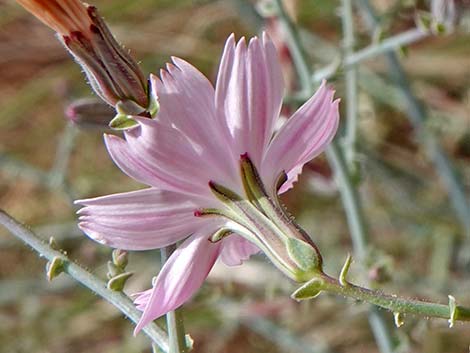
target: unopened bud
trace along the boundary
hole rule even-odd
[[[120,249],[114,249],[112,253],[113,264],[122,269],[125,269],[128,263],[128,252]]]
[[[140,106],[143,113],[149,105],[147,81],[136,62],[132,58],[115,40],[104,21],[99,15],[95,7],[86,5],[78,0],[17,0],[20,4],[47,25],[57,32],[59,38],[75,59],[82,67],[94,91],[107,103],[114,107],[119,101],[132,101]]]
[[[319,295],[323,289],[324,283],[323,279],[317,278],[313,278],[313,279],[307,282],[299,288],[293,293],[292,292],[291,298],[292,298],[298,301],[303,300],[312,299]]]
[[[64,270],[64,261],[59,257],[54,257],[51,261],[47,263],[46,268],[46,275],[48,280],[51,281],[56,277],[61,274]]]
[[[111,278],[107,283],[108,290],[109,289],[110,289],[114,291],[122,291],[124,287],[126,282],[133,274],[132,272],[125,272]]]
[[[92,98],[82,98],[84,99],[79,99],[73,102],[66,108],[65,113],[67,118],[78,126],[83,127],[107,128],[109,123],[113,118],[115,114],[114,109],[100,100]]]

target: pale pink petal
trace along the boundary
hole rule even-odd
[[[131,147],[127,141],[116,136],[112,135],[105,135],[105,141],[109,154],[118,167],[125,173],[136,180],[147,185],[161,189],[165,189],[176,192],[186,193],[189,195],[204,197],[209,195],[209,190],[199,183],[196,188],[189,178],[184,179],[180,174],[179,178],[175,175],[169,172],[165,167],[170,167],[163,164],[157,165],[154,159],[150,158],[145,159],[140,155],[136,153],[136,149]],[[140,131],[140,127],[136,127],[132,131],[127,133],[127,135],[136,134]],[[173,164],[178,163],[174,159]]]
[[[198,207],[188,195],[150,188],[142,190],[106,196],[92,199],[75,201],[76,203],[85,206],[79,211],[80,217],[79,227],[92,239],[112,247],[130,250],[143,250],[163,247],[174,243],[190,235],[209,222],[215,221],[194,216],[194,210]]]
[[[234,34],[231,34],[226,41],[219,66],[216,82],[215,99],[215,103],[218,110],[218,119],[224,119],[219,122],[223,125],[226,125],[224,109],[224,102],[226,97],[229,84],[231,80],[232,69],[234,60],[236,43]]]
[[[219,254],[220,248],[220,243],[211,243],[208,239],[210,234],[207,228],[206,232],[202,231],[192,236],[183,242],[170,257],[161,270],[155,282],[150,295],[147,291],[143,292],[136,300],[140,309],[144,308],[143,314],[135,329],[135,333],[139,332],[145,325],[168,312],[177,308],[190,299],[195,292],[200,288],[214,264]]]
[[[234,266],[241,265],[243,261],[249,259],[251,255],[258,253],[260,250],[256,245],[250,242],[244,238],[236,234],[233,234],[222,240],[222,246],[220,256],[221,260],[228,266]]]
[[[149,301],[153,291],[153,288],[150,288],[150,289],[140,292],[132,294],[131,297],[135,298],[134,301],[134,305],[135,303],[137,309],[141,311],[144,311]]]
[[[210,198],[213,197],[207,185],[210,180],[214,178],[214,169],[210,163],[205,157],[205,152],[203,147],[197,145],[176,129],[163,124],[156,120],[144,118],[134,118],[140,123],[140,128],[133,129],[126,134],[126,140],[128,144],[130,152],[138,158],[147,168],[151,170],[162,179],[174,186],[178,185],[178,189],[185,193],[196,194]]]
[[[273,132],[273,127],[279,116],[282,101],[283,87],[282,75],[275,47],[265,34],[262,39],[255,38],[251,39],[247,48],[244,37],[239,41],[235,48],[233,38],[228,39],[219,72],[216,88],[216,102],[217,110],[224,113],[227,126],[233,139],[233,156],[237,159],[242,153],[248,153],[253,162],[259,166],[263,155]]]
[[[172,58],[174,64],[167,64],[167,71],[161,70],[160,79],[151,75],[153,89],[158,98],[160,106],[157,116],[157,120],[169,126],[178,130],[188,138],[195,146],[199,146],[201,157],[211,165],[211,171],[232,186],[232,183],[239,184],[238,170],[231,156],[230,147],[228,143],[228,132],[217,117],[214,99],[214,89],[208,80],[193,66],[179,58]]]
[[[294,113],[281,128],[272,140],[262,164],[261,175],[268,189],[272,188],[276,179],[282,171],[286,172],[289,178],[285,185],[280,191],[284,191],[288,189],[301,171],[303,165],[322,152],[331,141],[336,133],[339,121],[339,112],[338,108],[339,100],[333,101],[334,91],[330,89],[326,86],[326,82],[323,82],[316,94]]]

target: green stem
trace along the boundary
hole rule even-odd
[[[169,353],[188,353],[183,317],[181,308],[176,310],[166,313],[167,328],[169,339]],[[176,248],[175,244],[170,246],[160,249],[162,265],[167,261]]]
[[[404,298],[392,295],[385,294],[381,292],[364,288],[353,284],[341,285],[339,281],[325,274],[321,274],[320,277],[324,282],[322,288],[322,290],[358,300],[367,302],[394,312],[415,314],[428,317],[450,319],[451,311],[449,305],[438,304],[429,302]],[[457,306],[454,318],[460,321],[470,321],[470,308]]]
[[[0,224],[4,226],[7,230],[30,246],[42,256],[51,261],[55,258],[61,258],[63,265],[63,270],[73,278],[115,306],[127,317],[135,323],[139,321],[141,314],[135,307],[135,306],[128,296],[121,292],[118,292],[107,289],[106,283],[70,260],[69,258],[59,251],[53,249],[31,231],[22,225],[4,211],[0,209]],[[143,328],[144,333],[165,352],[169,352],[168,337],[164,330],[154,323],[150,323]]]

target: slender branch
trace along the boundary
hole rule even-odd
[[[121,312],[135,323],[139,321],[141,314],[135,307],[135,306],[128,296],[121,292],[117,292],[107,289],[106,283],[73,262],[62,253],[53,249],[32,232],[2,210],[0,210],[0,223],[15,236],[22,240],[41,255],[51,261],[57,258],[61,260],[63,265],[63,270],[73,278],[118,308]],[[164,330],[154,323],[145,326],[143,330],[146,335],[165,352],[169,351],[168,337]]]
[[[461,227],[470,235],[470,205],[467,203],[465,190],[452,164],[447,157],[435,136],[429,131],[426,125],[426,115],[424,110],[412,93],[408,83],[400,85],[396,84],[389,84],[382,78],[365,67],[359,68],[359,85],[363,89],[370,95],[379,100],[383,103],[408,115],[418,135],[424,142],[425,150],[427,154],[436,167],[438,173],[449,193],[449,197],[453,208],[457,213],[457,217],[460,222]],[[318,59],[325,62],[331,62],[332,58],[339,55],[336,49],[333,45],[312,33],[302,32],[302,36],[306,38],[315,50],[308,51]],[[390,54],[395,57],[394,63],[398,64],[403,75],[405,75],[395,55]],[[312,81],[317,82],[321,79],[312,74]],[[388,93],[383,94],[384,90]]]
[[[346,100],[346,122],[345,131],[343,139],[343,151],[350,170],[353,171],[354,153],[356,145],[357,125],[357,115],[358,111],[357,106],[357,70],[355,65],[351,65],[345,68]],[[342,0],[342,18],[343,38],[344,54],[350,56],[354,49],[355,42],[352,7],[351,0]]]
[[[462,306],[457,306],[454,313],[449,305],[439,304],[417,300],[407,299],[393,295],[389,295],[378,291],[368,289],[355,285],[349,283],[345,285],[341,285],[339,281],[325,274],[321,274],[320,278],[324,281],[321,289],[325,291],[341,295],[370,303],[388,310],[399,313],[404,313],[417,314],[422,316],[438,318],[450,319],[452,314],[455,320],[464,321],[470,321],[470,309]]]
[[[427,115],[423,106],[416,98],[411,90],[410,85],[406,76],[395,53],[389,51],[386,55],[390,72],[392,73],[393,79],[404,94],[405,102],[408,115],[418,135],[424,143],[427,153],[433,162],[440,176],[448,190],[451,203],[465,232],[470,236],[470,205],[466,198],[465,189],[458,178],[453,166],[438,142],[434,136],[427,131],[425,123]],[[379,21],[375,12],[368,0],[358,0],[357,3],[371,32],[379,25]]]
[[[380,55],[383,55],[394,51],[399,48],[413,43],[423,39],[431,35],[431,33],[418,28],[414,28],[383,40],[379,43],[370,45],[353,53],[343,55],[343,58],[328,64],[327,69],[316,72],[313,78],[313,82],[320,82],[324,79],[327,79],[336,75],[339,67],[340,67],[346,70],[351,67],[355,66]]]
[[[176,310],[166,313],[167,328],[169,339],[169,353],[188,353],[188,348],[186,342],[186,338],[183,319],[182,312],[181,308]],[[161,249],[161,257],[162,265],[167,261],[176,248],[175,244]]]
[[[287,37],[287,42],[289,46],[289,50],[294,62],[294,65],[297,71],[303,93],[308,94],[312,92],[313,88],[312,82],[310,77],[311,75],[311,70],[307,64],[305,51],[301,45],[295,44],[300,42],[299,34],[295,25],[283,6],[282,0],[275,0],[274,5],[275,3],[276,10],[281,21],[284,26]]]
[[[332,144],[327,151],[327,157],[333,168],[341,194],[343,205],[347,218],[354,251],[360,261],[364,260],[367,253],[369,238],[361,202],[357,191],[347,170],[347,166],[344,156],[341,152],[336,144]],[[394,347],[391,330],[387,325],[384,313],[373,308],[369,309],[369,323],[375,339],[379,348],[381,353],[393,353]]]
[[[355,52],[356,53],[351,53],[345,56],[343,62],[343,66],[346,68],[350,66],[356,65],[364,61],[389,52],[392,52],[399,48],[413,43],[428,37],[431,33],[418,28],[414,28],[403,32],[383,40],[380,43],[371,45]]]
[[[336,141],[333,141],[327,150],[327,156],[329,163],[333,166],[334,172],[338,179],[344,209],[346,214],[355,252],[362,261],[364,259],[367,249],[368,238],[361,204],[358,195],[348,171],[344,156]],[[380,348],[383,353],[392,353],[394,345],[383,314],[371,309],[369,315],[369,322],[375,338]],[[310,69],[303,55],[293,55],[294,63],[299,75],[299,76],[308,71],[310,77]],[[304,53],[303,47],[298,37],[290,33],[289,47],[293,53]],[[283,9],[282,0],[276,0],[279,18],[284,22],[289,22],[287,15]],[[311,79],[309,83],[303,83],[303,91],[312,93],[313,83]],[[291,26],[286,26],[288,33],[292,31]],[[352,84],[356,85],[356,76]]]
[[[335,171],[335,174],[338,178],[344,209],[346,212],[356,254],[362,259],[366,252],[367,245],[367,233],[360,201],[347,169],[344,157],[336,141],[333,141],[327,150],[327,156],[330,163]],[[304,72],[311,72],[305,59],[303,56],[293,56],[295,68],[299,67],[298,72],[299,76]],[[300,53],[304,53],[299,41],[288,41],[289,47],[293,52]],[[281,20],[286,21],[285,16],[287,16],[282,4],[282,0],[275,0],[279,11],[278,13]],[[313,93],[313,84],[310,82],[302,88],[306,91]],[[286,26],[286,29],[290,30],[291,26]],[[289,38],[293,38],[292,32]],[[294,46],[299,48],[294,50]]]
[[[359,260],[363,260],[366,255],[368,240],[368,233],[361,204],[358,193],[348,173],[345,159],[337,143],[329,145],[331,146],[326,151],[328,160],[333,168],[342,199],[343,207],[347,217],[350,232],[354,251]]]

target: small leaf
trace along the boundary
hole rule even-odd
[[[417,14],[415,21],[418,27],[422,29],[424,31],[428,31],[431,29],[432,21],[432,16],[429,12],[421,11],[417,13]]]
[[[147,110],[150,114],[153,119],[157,114],[159,110],[159,104],[158,99],[155,98],[153,94],[151,94],[150,97],[150,102],[148,107]]]
[[[320,261],[316,252],[314,248],[309,244],[299,239],[295,238],[288,238],[286,246],[287,246],[287,250],[290,257],[299,267],[301,269],[309,272],[314,270],[318,270],[320,266]]]
[[[303,300],[312,299],[319,295],[320,294],[322,290],[324,285],[324,281],[321,279],[317,278],[313,278],[313,279],[303,285],[296,290],[290,297],[298,301]]]
[[[49,246],[53,249],[59,251],[60,251],[60,247],[57,242],[53,236],[52,235],[49,239]]]
[[[112,279],[112,278],[117,276],[124,272],[121,268],[115,265],[112,261],[108,261],[107,264],[108,271],[107,275],[108,279]]]
[[[219,241],[233,233],[233,231],[229,229],[224,228],[220,228],[222,229],[217,230],[209,239],[210,242],[215,243]]]
[[[122,130],[130,128],[135,126],[139,124],[138,123],[127,115],[121,114],[117,114],[111,121],[109,124],[109,127],[116,130]]]
[[[437,35],[442,35],[447,33],[448,31],[448,29],[445,23],[439,22],[434,22],[432,26],[433,33],[434,33]]]
[[[120,274],[110,279],[107,284],[107,288],[114,291],[122,291],[124,287],[126,282],[133,274],[132,272],[126,272],[121,274]]]
[[[192,338],[190,334],[186,334],[185,337],[185,342],[187,351],[189,352],[193,350],[194,343],[194,339]]]
[[[48,262],[46,266],[46,275],[48,280],[51,281],[60,274],[64,271],[64,262],[62,258],[55,256],[52,261]]]
[[[342,286],[345,286],[349,284],[347,281],[347,275],[349,271],[351,263],[352,263],[352,257],[349,253],[347,257],[347,258],[342,268],[341,273],[340,271],[339,281]]]
[[[124,270],[128,263],[128,252],[124,250],[118,249],[114,249],[112,253],[112,257],[114,265]]]
[[[135,102],[131,100],[121,100],[116,103],[115,107],[118,114],[123,115],[138,115],[144,112],[146,110],[145,109]]]
[[[394,317],[394,322],[396,327],[399,328],[404,324],[403,315],[403,314],[399,312],[395,312],[393,313]]]
[[[449,328],[451,328],[454,326],[457,312],[456,298],[451,295],[448,296],[449,300],[449,307],[450,313],[448,323],[449,321]]]

